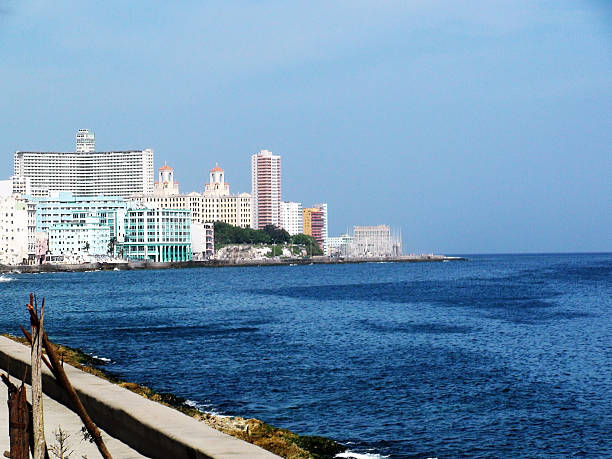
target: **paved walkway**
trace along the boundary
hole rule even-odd
[[[56,444],[54,432],[61,426],[62,430],[71,435],[67,442],[75,452],[72,457],[76,459],[86,455],[88,459],[93,459],[101,457],[95,444],[84,441],[81,431],[82,423],[77,415],[64,406],[43,394],[43,402],[45,426],[45,435],[48,446]],[[4,452],[9,450],[7,391],[6,385],[0,381],[0,458]],[[114,459],[146,458],[125,444],[102,431],[102,435],[106,445]],[[15,378],[11,378],[14,384],[19,385]],[[28,385],[28,401],[31,393]]]

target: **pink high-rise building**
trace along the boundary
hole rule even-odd
[[[272,154],[269,150],[261,150],[259,153],[252,155],[251,161],[252,171],[252,210],[253,216],[252,220],[254,229],[261,229],[269,224],[277,226],[281,225],[280,214],[281,192],[281,156]]]

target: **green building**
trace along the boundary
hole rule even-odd
[[[127,259],[148,260],[160,262],[188,261],[192,260],[190,227],[191,223],[190,211],[181,209],[137,208],[127,210],[124,224],[125,236],[124,241],[118,244],[120,254]]]

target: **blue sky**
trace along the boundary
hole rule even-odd
[[[215,162],[224,167],[233,192],[250,191],[250,155],[265,147],[283,156],[283,199],[309,203],[328,202],[330,233],[336,235],[355,224],[388,224],[402,230],[405,251],[454,253],[509,252],[612,251],[612,4],[602,1],[441,1],[433,0],[325,1],[291,2],[273,1],[91,2],[0,0],[0,176],[11,176],[14,150],[72,150],[77,128],[95,130],[98,149],[154,148],[157,168],[166,161],[173,166],[182,191],[201,191]]]

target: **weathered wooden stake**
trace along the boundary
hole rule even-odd
[[[44,422],[42,392],[42,352],[43,342],[42,338],[44,331],[43,327],[44,315],[44,298],[43,300],[39,316],[37,321],[31,320],[32,339],[31,356],[31,373],[32,411],[33,429],[32,433],[34,444],[33,459],[44,459],[46,446],[44,431]],[[34,308],[33,295],[30,293],[30,303],[27,309]]]
[[[30,448],[31,453],[34,454],[34,448],[33,437],[29,434],[33,431],[32,422],[32,406],[30,402],[27,402],[28,416],[29,421],[27,430],[28,436],[28,440]],[[8,393],[16,393],[19,389],[9,380],[10,374],[7,371],[7,375],[1,374],[0,377],[5,384],[8,388]],[[45,459],[49,459],[48,451],[45,451]],[[10,455],[8,456],[4,455],[7,457],[10,457]],[[25,374],[24,379],[25,381]]]
[[[28,411],[25,386],[22,381],[21,388],[9,387],[8,395],[9,420],[10,454],[10,459],[29,459],[29,448],[28,441],[29,437],[28,433],[29,415]]]

